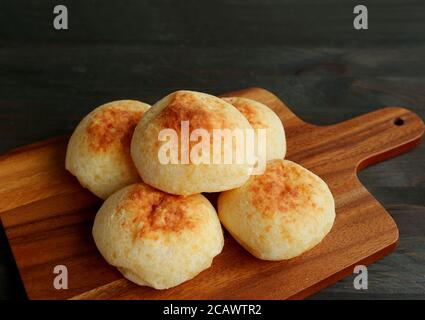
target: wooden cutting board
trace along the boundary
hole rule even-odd
[[[283,121],[286,130],[288,150],[287,158],[301,164],[323,178],[328,184],[335,198],[337,215],[332,231],[319,245],[306,253],[289,261],[269,262],[256,259],[243,249],[226,233],[224,250],[214,261],[212,267],[188,282],[171,289],[160,291],[135,285],[124,279],[116,269],[105,262],[96,249],[91,234],[93,220],[101,201],[80,186],[76,180],[64,170],[64,159],[68,137],[58,138],[24,147],[0,157],[0,216],[29,299],[276,299],[301,298],[311,294],[353,272],[353,267],[358,264],[368,264],[391,252],[395,248],[398,238],[398,229],[390,215],[364,187],[358,179],[356,172],[369,165],[403,153],[417,145],[424,131],[424,124],[418,116],[406,109],[395,107],[385,108],[335,125],[317,126],[306,123],[299,119],[274,95],[264,89],[252,88],[230,94],[255,99],[271,107]],[[56,290],[53,286],[55,265],[64,265],[68,268],[69,290]]]

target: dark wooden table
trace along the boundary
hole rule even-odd
[[[353,27],[353,9],[357,1],[328,0],[318,1],[296,0],[170,1],[29,1],[0,1],[0,152],[39,140],[70,133],[83,115],[96,106],[110,100],[132,98],[152,103],[169,92],[179,89],[191,89],[217,94],[252,86],[263,87],[275,93],[306,121],[319,124],[338,122],[387,105],[405,106],[425,118],[425,2],[421,0],[386,0],[360,1],[369,8],[369,29],[357,31]],[[364,291],[354,290],[353,275],[313,296],[318,299],[350,298],[354,299],[401,298],[425,298],[425,144],[409,153],[369,168],[360,174],[361,180],[392,215],[400,228],[400,242],[394,253],[369,267],[369,289]],[[0,298],[25,298],[25,294],[3,231],[0,230]],[[53,30],[53,6],[64,3],[69,9],[69,31]]]

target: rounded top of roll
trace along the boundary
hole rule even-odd
[[[74,131],[69,141],[66,155],[65,166],[79,181],[81,185],[87,188],[99,197],[105,199],[114,192],[125,186],[141,180],[131,158],[130,151],[131,138],[137,124],[150,106],[144,103],[133,100],[120,100],[104,104],[96,108],[83,118]]]
[[[209,94],[194,91],[180,90],[168,95],[156,103],[140,124],[142,126],[151,123],[151,125],[163,129],[173,129],[180,133],[181,125],[181,121],[188,121],[190,131],[197,129],[204,129],[211,133],[213,129],[238,129],[251,128],[248,121],[244,118],[238,110],[224,100]]]
[[[135,128],[145,111],[147,111],[149,106],[141,102],[133,100],[120,100],[107,103],[98,108],[89,115],[89,119],[86,130],[87,135],[86,138],[89,144],[90,150],[94,153],[111,151],[116,152],[122,151],[129,154],[132,135]]]
[[[288,161],[272,161],[268,165],[266,170],[263,175],[258,176],[252,184],[250,184],[246,191],[251,195],[251,204],[261,213],[264,218],[270,218],[279,213],[282,223],[291,222],[299,218],[305,220],[309,219],[313,216],[317,216],[325,211],[326,204],[322,201],[323,199],[315,196],[327,191],[327,187],[317,179],[318,177],[312,174],[306,174],[305,169]]]
[[[121,227],[126,228],[132,233],[133,240],[150,238],[157,239],[166,234],[183,232],[187,230],[195,233],[198,226],[198,217],[202,216],[201,209],[210,210],[208,206],[202,207],[203,200],[198,197],[186,197],[168,194],[155,189],[145,184],[140,183],[134,185],[127,189],[115,211],[116,215],[127,214],[126,221]],[[195,207],[198,211],[192,211]],[[139,228],[140,224],[143,227]]]
[[[210,132],[214,129],[220,129],[225,128],[230,129],[240,127],[241,117],[235,119],[229,118],[229,113],[236,114],[230,107],[219,98],[203,93],[188,91],[178,91],[169,96],[168,104],[161,110],[158,118],[159,124],[164,128],[170,128],[180,132],[180,121],[188,121],[190,131],[200,128],[204,129]]]

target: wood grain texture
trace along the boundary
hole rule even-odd
[[[328,183],[335,197],[337,210],[337,217],[332,232],[316,247],[300,257],[283,262],[267,262],[253,258],[226,234],[224,251],[214,261],[213,266],[192,280],[172,289],[161,291],[137,286],[122,278],[116,270],[105,262],[95,248],[91,235],[91,227],[95,213],[100,204],[98,199],[79,186],[75,179],[65,172],[63,164],[67,138],[61,138],[22,148],[0,158],[0,180],[7,182],[0,188],[0,208],[7,208],[0,215],[29,298],[59,299],[64,298],[87,299],[281,299],[305,297],[351,273],[353,265],[360,263],[368,264],[388,253],[394,248],[398,238],[397,226],[385,210],[363,186],[357,178],[357,171],[371,164],[405,152],[419,143],[424,127],[422,120],[409,110],[397,107],[385,108],[335,125],[317,126],[306,123],[294,115],[276,96],[262,89],[252,88],[232,94],[256,99],[271,107],[282,118],[287,134],[289,159],[300,163],[320,176]],[[65,264],[69,271],[69,290],[57,291],[52,286],[54,265]]]

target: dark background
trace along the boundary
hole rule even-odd
[[[68,0],[44,1],[0,0],[0,152],[39,140],[70,133],[81,118],[93,108],[110,100],[133,98],[151,103],[170,92],[180,89],[197,90],[217,94],[252,86],[259,86],[274,92],[304,120],[318,124],[332,124],[391,104],[408,107],[425,119],[425,0],[381,0],[367,1],[321,0],[296,0],[166,1],[72,1]],[[411,152],[367,169],[360,174],[360,179],[392,215],[400,228],[400,242],[394,253],[369,267],[369,290],[359,292],[353,288],[353,275],[318,293],[311,298],[355,298],[364,299],[387,298],[425,298],[425,144]],[[26,298],[2,228],[0,234],[0,298]],[[57,31],[53,28],[53,6],[65,4],[69,11],[69,30]],[[369,12],[369,29],[357,31],[353,27],[353,7],[358,4],[367,5]]]

